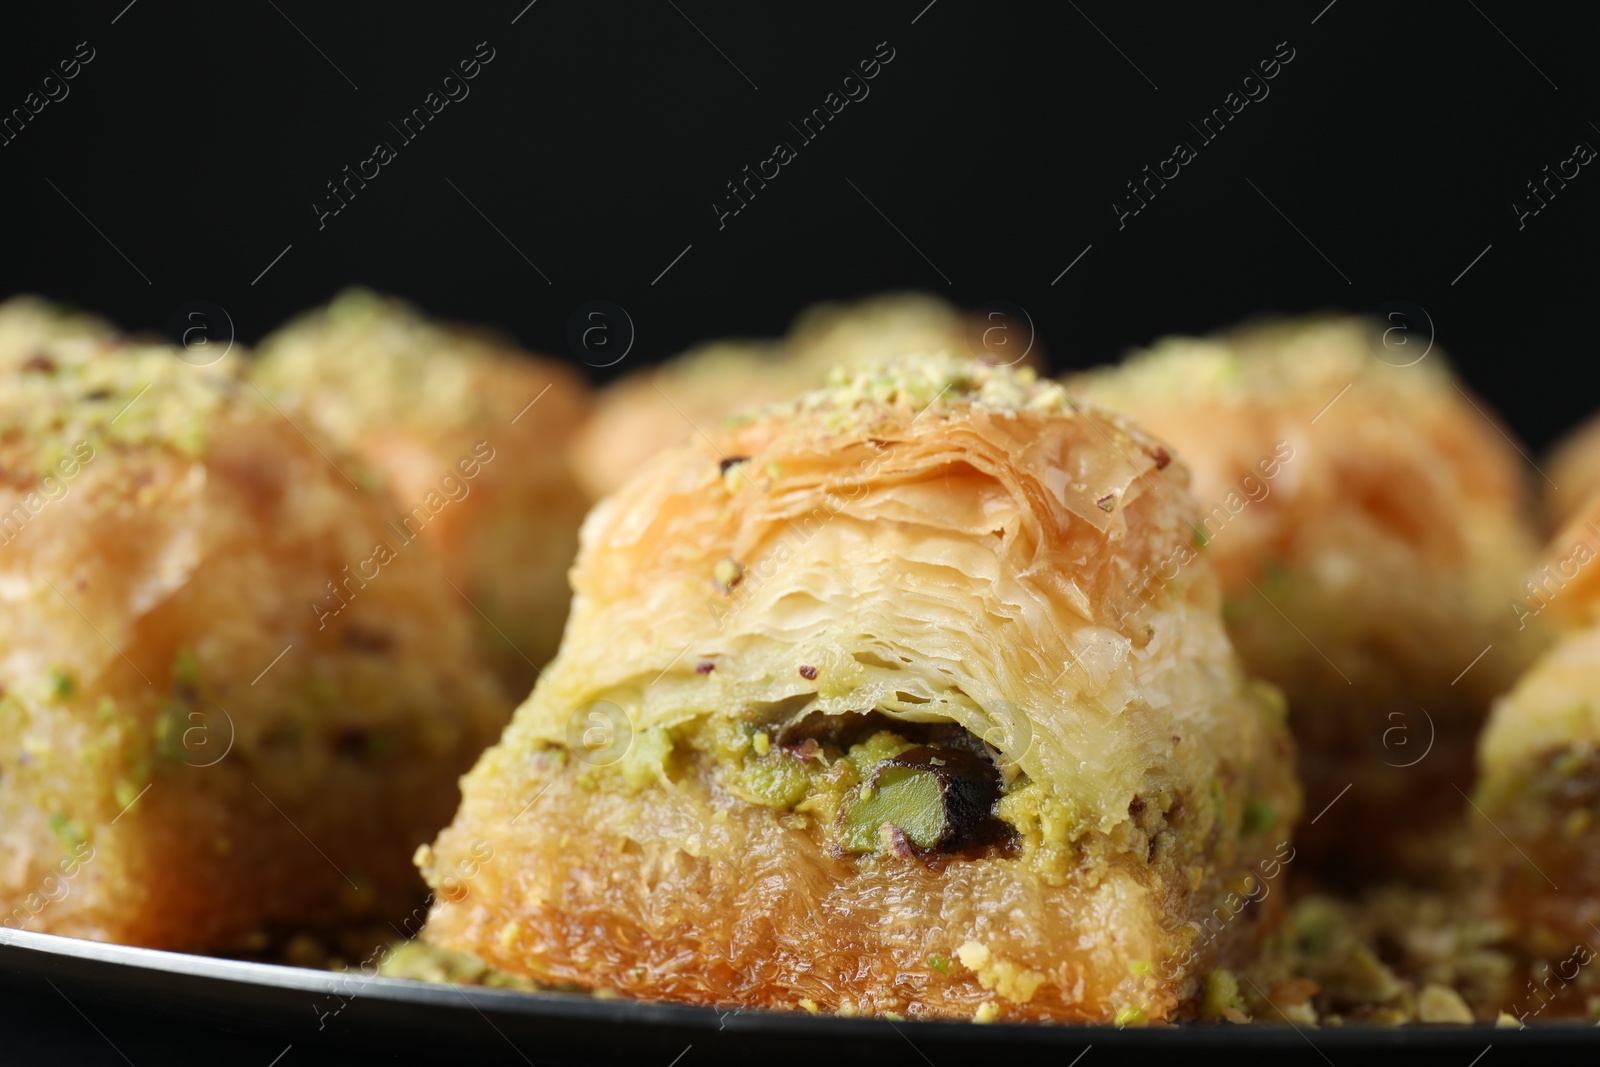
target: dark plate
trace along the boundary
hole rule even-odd
[[[730,1061],[832,1067],[848,1063],[958,1067],[1011,1051],[1037,1063],[1069,1067],[1088,1049],[1095,1063],[1163,1058],[1190,1052],[1227,1055],[1229,1064],[1306,1059],[1312,1062],[1437,1061],[1467,1067],[1489,1049],[1480,1067],[1494,1067],[1510,1054],[1600,1051],[1600,1031],[1591,1026],[1551,1024],[1518,1031],[1480,1027],[1300,1029],[1280,1026],[1184,1026],[1147,1029],[911,1022],[823,1017],[767,1011],[727,1012],[669,1004],[429,984],[186,955],[0,928],[0,1063],[220,1062],[295,1067],[311,1063],[454,1062],[554,1065],[613,1063],[667,1067]]]

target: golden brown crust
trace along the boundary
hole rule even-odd
[[[969,362],[930,358],[838,375],[831,386],[666,454],[592,512],[574,572],[574,613],[561,651],[501,741],[464,781],[463,809],[421,864],[439,894],[429,936],[518,972],[678,999],[950,1016],[984,1011],[1038,1018],[1169,1017],[1195,990],[1205,967],[1248,951],[1277,905],[1241,907],[1250,868],[1269,860],[1299,811],[1280,705],[1244,679],[1222,632],[1211,573],[1192,559],[1152,588],[1130,580],[1187,549],[1193,513],[1183,469],[1153,440],[1114,415],[1069,407],[1060,387]],[[763,793],[763,774],[784,772],[786,730],[819,722],[850,723],[874,708],[901,732],[952,723],[987,746],[1007,784],[998,809],[1018,849],[922,864],[901,848],[851,859],[829,848],[827,798]],[[633,740],[617,762],[595,763],[582,734],[597,708]],[[462,886],[452,873],[485,846],[495,858]],[[835,774],[851,774],[838,752],[799,746]],[[1209,935],[1201,922],[1220,906],[1228,917]],[[727,750],[700,739],[722,730]]]
[[[134,346],[78,362],[7,373],[0,396],[0,687],[0,907],[11,926],[156,947],[221,950],[277,924],[318,924],[404,913],[417,888],[405,864],[411,850],[447,817],[455,798],[454,778],[503,723],[508,703],[477,658],[462,607],[427,554],[398,544],[370,580],[347,577],[389,534],[377,502],[345,480],[361,468],[329,443],[312,444],[236,375],[235,355],[215,367],[189,367],[167,349]]]
[[[255,380],[289,411],[303,411],[313,424],[382,473],[400,506],[388,518],[424,540],[441,557],[448,577],[483,615],[481,642],[509,691],[521,696],[557,646],[569,593],[565,579],[587,503],[566,462],[567,445],[588,412],[587,386],[571,368],[552,360],[535,358],[493,338],[429,322],[401,302],[352,289],[330,304],[291,323],[264,341]]]

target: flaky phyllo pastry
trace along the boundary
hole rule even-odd
[[[1209,970],[1246,957],[1276,919],[1298,801],[1281,699],[1243,675],[1220,622],[1216,583],[1204,559],[1193,555],[1153,594],[1133,578],[1190,543],[1195,513],[1183,465],[1120,417],[1069,405],[1061,389],[1022,373],[942,358],[920,358],[835,376],[832,385],[664,454],[590,514],[572,577],[576,595],[562,648],[502,738],[466,778],[458,818],[418,860],[438,893],[427,936],[514,972],[636,995],[695,1002],[918,1016],[1126,1021],[1174,1017],[1197,995]],[[467,881],[456,873],[487,845],[495,858]]]

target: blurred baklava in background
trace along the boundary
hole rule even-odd
[[[824,384],[832,369],[914,354],[944,355],[955,358],[974,356],[994,365],[1039,364],[1043,348],[1034,342],[1032,325],[1013,312],[995,311],[990,317],[961,311],[933,296],[898,292],[852,302],[815,305],[798,316],[787,335],[775,341],[725,340],[706,343],[663,363],[630,374],[603,390],[589,424],[578,435],[574,453],[579,475],[590,494],[597,499],[622,485],[646,462],[698,431],[714,432],[729,418],[766,403],[783,401]]]
[[[1551,534],[1556,534],[1600,495],[1600,416],[1594,416],[1569,433],[1552,448],[1543,468],[1547,480],[1543,483],[1546,527]]]
[[[99,317],[30,295],[19,295],[0,303],[0,370],[9,371],[30,360],[84,358],[100,349],[105,341],[116,337],[118,332],[114,326]]]
[[[1471,779],[1474,743],[1491,700],[1506,689],[1543,645],[1543,626],[1521,626],[1507,607],[1537,550],[1521,463],[1503,430],[1454,380],[1441,353],[1393,362],[1378,358],[1369,323],[1349,317],[1265,323],[1207,339],[1168,339],[1111,367],[1071,377],[1068,392],[1126,413],[1174,449],[1191,468],[1202,515],[1192,530],[1196,554],[1210,559],[1222,580],[1228,629],[1249,669],[1283,688],[1288,700],[1309,808],[1333,805],[1304,832],[1306,846],[1336,874],[1379,868],[1404,855],[1424,867],[1437,861],[1438,829],[1458,817]]]
[[[380,471],[398,505],[385,517],[400,538],[420,538],[440,557],[447,576],[476,615],[483,647],[509,691],[521,697],[558,645],[568,600],[566,572],[576,550],[577,530],[589,503],[568,466],[568,445],[588,411],[588,391],[582,377],[564,363],[532,356],[491,335],[431,321],[403,303],[362,290],[349,290],[325,307],[298,318],[263,341],[255,376],[262,389],[287,411],[303,413],[318,430]]]
[[[1069,404],[1061,386],[973,361],[923,356],[836,374],[832,384],[671,448],[594,509],[574,568],[574,612],[560,652],[502,738],[467,776],[456,822],[417,857],[437,896],[425,936],[520,975],[679,1001],[937,1017],[1139,1022],[1192,1011],[1212,969],[1249,960],[1280,915],[1300,800],[1281,696],[1243,671],[1223,629],[1216,578],[1202,558],[1143,596],[1134,583],[1188,547],[1197,518],[1181,461],[1121,417]]]
[[[447,820],[457,800],[456,776],[494,739],[509,713],[509,702],[477,653],[468,612],[429,553],[396,538],[379,497],[352,484],[365,481],[359,460],[297,430],[238,373],[239,355],[199,368],[166,347],[106,339],[90,352],[76,339],[37,339],[28,358],[0,365],[0,898],[6,926],[139,945],[215,952],[249,946],[274,930],[320,928],[408,912],[419,892],[408,854]]]
[[[1475,811],[1467,816],[1478,846],[1476,870],[1492,892],[1495,919],[1507,925],[1518,948],[1548,969],[1571,951],[1587,949],[1588,961],[1600,954],[1600,495],[1591,495],[1588,505],[1575,511],[1553,538],[1511,605],[1524,623],[1542,622],[1560,627],[1560,642],[1536,661],[1497,704],[1479,747],[1480,774]],[[1586,457],[1568,448],[1553,469],[1561,469],[1560,486],[1576,485],[1571,464],[1582,462],[1600,468],[1600,438],[1589,434]],[[1584,975],[1588,995],[1600,993],[1600,983]]]

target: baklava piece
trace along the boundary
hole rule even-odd
[[[1591,958],[1600,953],[1600,496],[1595,497],[1553,538],[1540,565],[1512,607],[1522,613],[1533,612],[1562,628],[1562,638],[1497,702],[1479,747],[1480,780],[1476,792],[1477,810],[1467,815],[1496,907],[1496,918],[1510,927],[1512,942],[1525,952],[1552,963],[1581,946]]]
[[[98,355],[0,371],[0,914],[14,928],[161,948],[213,951],[250,947],[264,934],[404,915],[423,894],[409,857],[446,822],[458,800],[457,777],[499,732],[511,705],[477,655],[465,610],[429,555],[396,539],[376,501],[350,484],[360,469],[327,441],[311,442],[234,373],[237,355],[209,368],[187,365],[173,349],[127,345]]]
[[[66,359],[86,358],[103,347],[103,342],[117,333],[116,328],[98,317],[30,295],[19,295],[0,302],[0,370],[8,371],[30,364],[37,370],[44,364]]]
[[[558,644],[570,594],[566,578],[588,502],[570,471],[567,446],[588,410],[587,386],[572,369],[552,360],[535,358],[496,338],[430,321],[399,301],[352,289],[264,340],[255,380],[294,418],[302,417],[382,472],[399,505],[387,518],[395,538],[420,539],[441,557],[447,575],[478,620],[482,645],[509,692],[522,697]]]
[[[1546,523],[1552,532],[1558,531],[1580,513],[1595,495],[1600,494],[1600,416],[1590,418],[1560,440],[1551,450],[1543,468],[1550,481],[1543,483]]]
[[[1187,545],[1196,516],[1183,465],[1122,418],[1070,405],[1060,386],[975,362],[926,357],[835,375],[832,384],[662,455],[591,513],[574,573],[574,612],[560,652],[502,738],[466,778],[458,818],[418,860],[437,895],[426,936],[507,971],[635,996],[701,1003],[927,1017],[1132,1021],[1169,1019],[1192,1009],[1210,969],[1248,958],[1279,916],[1299,801],[1281,698],[1243,673],[1222,626],[1214,576],[1201,560],[1145,602],[1128,590],[1129,578]]]
[[[1160,438],[1191,468],[1201,512],[1192,532],[1194,556],[1210,559],[1222,581],[1228,629],[1248,669],[1280,686],[1287,695],[1309,807],[1332,805],[1303,835],[1308,852],[1336,876],[1406,860],[1430,867],[1436,828],[1457,817],[1462,799],[1451,784],[1471,781],[1474,742],[1490,705],[1542,647],[1543,626],[1522,626],[1507,606],[1537,549],[1520,460],[1483,405],[1463,392],[1437,350],[1403,367],[1376,358],[1369,324],[1357,319],[1325,319],[1262,325],[1212,339],[1169,339],[1121,364],[1069,379],[1068,391],[1128,414]],[[1158,589],[1182,560],[1130,580],[1139,589]]]

